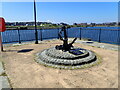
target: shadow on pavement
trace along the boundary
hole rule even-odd
[[[16,52],[19,53],[24,53],[29,52],[35,49],[24,49]]]

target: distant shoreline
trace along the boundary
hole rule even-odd
[[[34,30],[35,29],[34,26],[30,27],[18,27],[15,26],[11,27],[6,27],[6,30]],[[38,27],[36,28],[40,30],[45,29],[58,29],[62,27],[53,27],[55,28],[51,27],[47,27],[41,28],[43,27]],[[107,26],[93,26],[96,27],[109,27]],[[111,27],[120,27],[120,26],[108,26]],[[70,27],[69,25],[69,28],[72,28],[73,26]],[[75,26],[74,25],[74,27],[75,27]],[[77,25],[77,27],[78,27],[78,26]],[[90,26],[89,25],[89,27],[90,27]],[[86,26],[86,28],[87,28],[87,27]]]
[[[20,28],[13,27],[11,28],[6,28],[6,30],[34,30],[35,28],[34,27],[30,27]],[[39,29],[59,29],[57,28],[36,28]]]

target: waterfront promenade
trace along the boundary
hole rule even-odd
[[[98,43],[90,41],[85,41],[77,40],[75,44],[73,45],[75,46],[83,48],[94,51],[95,53],[101,57],[101,63],[100,63],[97,65],[90,68],[79,69],[73,70],[58,69],[47,67],[46,67],[37,63],[34,61],[34,57],[35,53],[54,46],[62,43],[62,41],[54,39],[53,40],[49,40],[39,41],[39,44],[37,45],[33,43],[35,42],[28,42],[20,44],[16,44],[6,45],[4,47],[5,52],[1,53],[0,53],[2,56],[2,62],[4,62],[5,72],[8,78],[9,78],[10,84],[13,88],[117,88],[118,86],[118,46],[116,45],[107,44],[103,43]],[[25,50],[27,49],[31,50],[27,52],[20,52],[21,50]],[[113,48],[111,51],[111,47]],[[70,41],[72,40],[71,38]],[[100,46],[102,47],[97,47]]]

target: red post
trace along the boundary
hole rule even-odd
[[[2,39],[1,32],[4,32],[6,29],[5,25],[5,21],[4,18],[0,17],[0,43],[1,51],[3,51]]]
[[[4,51],[3,48],[2,40],[1,31],[0,33],[0,43],[1,51],[3,52]]]

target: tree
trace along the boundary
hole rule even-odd
[[[73,25],[77,25],[77,23],[73,23]]]

